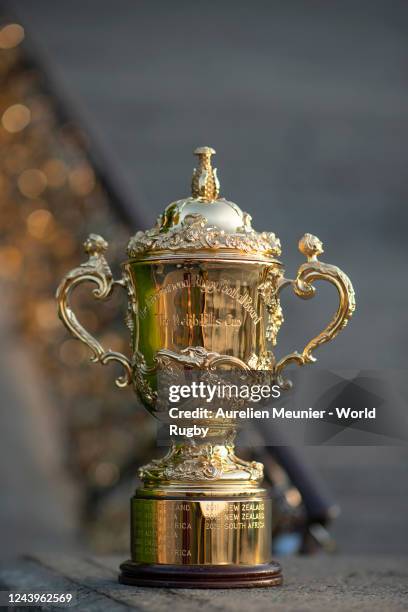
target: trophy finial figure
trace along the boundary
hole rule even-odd
[[[217,170],[211,166],[211,156],[217,152],[209,146],[195,148],[194,154],[199,157],[199,167],[194,169],[192,180],[192,196],[195,198],[200,198],[205,201],[210,202],[218,199],[220,186],[217,176]]]

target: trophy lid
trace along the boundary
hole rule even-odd
[[[224,258],[241,258],[264,261],[273,261],[281,252],[279,239],[271,232],[256,232],[251,225],[251,215],[242,211],[238,205],[219,196],[220,185],[217,176],[217,170],[211,166],[211,157],[216,151],[209,147],[199,147],[193,153],[198,156],[198,167],[194,169],[192,180],[192,196],[171,203],[159,217],[154,228],[146,231],[139,231],[130,239],[127,250],[129,257],[144,259],[161,258],[166,255],[179,256],[193,258],[213,256]]]

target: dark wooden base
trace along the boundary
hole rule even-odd
[[[275,561],[267,564],[250,566],[246,565],[190,565],[137,564],[130,561],[126,561],[120,565],[121,572],[119,576],[119,583],[138,586],[180,588],[250,588],[280,586],[283,581],[281,566]]]

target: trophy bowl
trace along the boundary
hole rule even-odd
[[[147,410],[161,422],[168,424],[170,405],[164,389],[191,376],[214,384],[231,374],[253,380],[262,372],[283,389],[289,385],[284,376],[284,368],[291,363],[303,365],[314,361],[313,351],[320,345],[334,338],[351,316],[355,306],[353,289],[349,279],[340,269],[317,259],[323,251],[321,240],[306,233],[298,244],[306,259],[294,280],[285,278],[283,265],[278,258],[281,252],[279,239],[271,232],[257,232],[252,228],[250,216],[233,203],[219,196],[219,181],[210,160],[215,151],[207,146],[196,149],[199,165],[193,172],[191,197],[171,203],[150,230],[137,232],[129,242],[121,280],[114,280],[104,254],[108,245],[101,236],[90,234],[84,245],[89,260],[66,275],[57,292],[59,315],[71,334],[89,346],[93,361],[104,364],[117,360],[125,370],[115,383],[120,387],[132,386]],[[139,475],[144,484],[131,499],[131,560],[121,565],[120,581],[129,584],[162,586],[213,587],[277,586],[283,581],[280,566],[271,559],[271,502],[262,486],[263,464],[240,460],[233,451],[237,424],[234,418],[212,421],[204,416],[196,419],[195,424],[208,427],[206,438],[190,436],[172,439],[167,455],[140,468]],[[313,297],[315,280],[326,280],[336,287],[339,294],[339,305],[333,318],[322,332],[310,341],[301,352],[295,351],[278,360],[274,355],[278,333],[283,321],[279,292],[290,285],[297,296],[306,299]],[[70,306],[69,295],[75,287],[86,280],[95,284],[94,297],[107,299],[118,284],[129,294],[126,322],[131,334],[131,357],[107,350],[81,326]],[[197,401],[189,406],[200,407]]]

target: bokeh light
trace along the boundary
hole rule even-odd
[[[24,38],[24,28],[19,24],[15,23],[11,23],[4,26],[0,29],[0,49],[11,49],[17,46],[21,43]]]
[[[4,112],[1,119],[3,127],[7,131],[11,133],[16,133],[23,130],[30,123],[31,117],[31,113],[28,107],[23,104],[17,103],[7,108]]]
[[[25,196],[29,198],[34,198],[40,196],[47,186],[47,179],[45,174],[41,171],[37,169],[27,169],[22,172],[18,179],[18,187],[21,193]]]
[[[51,213],[47,210],[43,209],[37,209],[30,214],[27,219],[27,228],[30,235],[35,238],[40,239],[44,238],[51,228],[53,223],[53,217]]]
[[[0,276],[4,278],[11,279],[16,278],[20,272],[23,260],[23,256],[21,251],[17,247],[13,246],[4,246],[0,248]]]
[[[69,184],[72,190],[75,194],[79,196],[83,196],[87,195],[94,189],[95,185],[95,178],[94,173],[91,167],[84,164],[74,169],[69,175]]]

